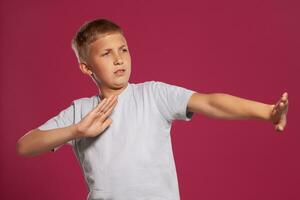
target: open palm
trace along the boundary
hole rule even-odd
[[[271,120],[272,122],[275,126],[275,130],[278,131],[283,131],[287,123],[288,102],[288,94],[286,91],[279,100],[273,107],[271,114]]]
[[[117,97],[113,95],[108,98],[103,100],[92,110],[78,123],[77,127],[78,131],[82,137],[94,137],[98,135],[104,131],[112,122],[112,120],[108,117],[112,112],[117,103]]]

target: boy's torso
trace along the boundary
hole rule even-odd
[[[112,113],[109,117],[114,121],[104,132],[95,137],[88,138],[86,137],[69,141],[66,143],[72,145],[74,152],[83,170],[89,192],[88,199],[139,200],[147,199],[156,200],[179,200],[179,194],[177,178],[171,143],[170,133],[172,121],[176,119],[190,121],[194,113],[188,111],[187,107],[189,99],[195,91],[178,86],[168,84],[156,81],[150,81],[142,83],[134,84],[129,83],[126,89],[121,92],[118,96],[118,102]],[[97,106],[100,100],[98,95],[87,98],[81,98],[73,101],[71,105],[38,127],[41,130],[46,130],[65,127],[81,121],[91,110]],[[53,149],[55,151],[60,147],[57,147]]]

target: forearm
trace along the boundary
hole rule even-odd
[[[214,94],[209,94],[209,98],[208,102],[212,108],[212,117],[227,119],[255,119],[270,120],[271,112],[274,105],[268,104],[263,103],[255,101],[234,96],[228,94],[218,93],[212,93]]]
[[[76,125],[72,125],[67,127],[48,130],[47,131],[43,130],[35,129],[31,130],[18,140],[17,145],[17,150],[19,155],[28,156],[33,156],[41,154],[41,153],[49,151],[56,147],[61,145],[69,141],[79,137],[79,134],[77,130],[77,126]]]

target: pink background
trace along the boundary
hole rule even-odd
[[[300,199],[300,147],[299,143],[300,139],[296,115],[299,111],[299,80],[300,26],[299,1],[285,0],[261,0],[243,1],[237,0],[185,1],[181,2],[169,1],[78,1],[65,0],[61,1],[27,1],[5,0],[0,2],[0,56],[1,76],[0,185],[0,199],[61,200],[69,199],[80,200],[87,198],[87,190],[79,164],[70,146],[64,146],[55,153],[50,152],[36,157],[19,157],[16,152],[16,141],[28,131],[38,126],[67,106],[75,99],[93,95],[97,92],[94,83],[80,72],[75,56],[70,47],[71,39],[79,26],[87,20],[98,18],[107,18],[113,20],[124,29],[132,56],[132,74],[130,82],[135,83],[151,80],[161,81],[195,90],[202,93],[221,92],[267,103],[275,103],[284,91],[288,91],[290,100],[288,124],[283,134],[276,133],[271,123],[256,120],[242,121],[231,121],[212,119],[197,113],[191,122],[175,121],[172,130],[172,139],[182,200],[202,199],[207,200],[267,200],[293,200]]]

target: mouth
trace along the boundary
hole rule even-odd
[[[124,75],[124,74],[126,70],[124,69],[120,69],[116,71],[115,70],[114,74],[119,75]]]

